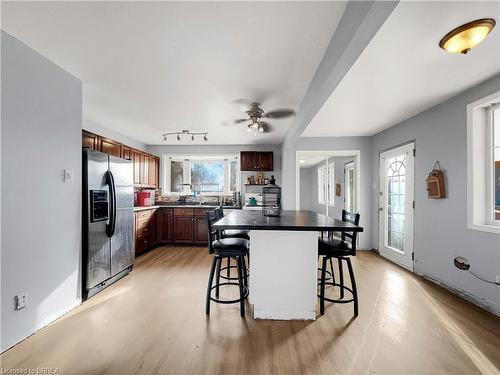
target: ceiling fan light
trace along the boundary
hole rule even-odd
[[[250,123],[247,127],[247,131],[250,132],[253,130],[252,126]]]
[[[262,125],[259,125],[258,130],[258,132],[263,133],[264,131],[264,129]]]
[[[479,19],[460,26],[451,31],[440,40],[439,46],[448,52],[466,54],[473,48],[482,42],[496,25],[496,21],[493,19],[487,18],[485,19]]]
[[[178,133],[177,135],[177,141],[180,141],[181,139],[180,135]]]

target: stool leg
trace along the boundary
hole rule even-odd
[[[245,258],[245,256],[242,256],[242,260],[243,274],[244,285],[248,287],[247,270]]]
[[[358,317],[358,300],[357,289],[353,270],[350,258],[346,258],[348,268],[350,276],[351,285],[353,293],[354,305],[354,315]]]
[[[213,256],[213,258],[209,277],[207,290],[206,303],[206,314],[209,315],[210,313],[210,305],[211,299],[210,301],[211,294],[211,290],[215,271],[218,261],[216,256]]]
[[[215,280],[216,278],[216,283],[215,294],[216,298],[219,298],[219,289],[220,279],[220,275],[222,264],[223,258],[220,258],[218,262],[217,261],[216,273]]]
[[[324,311],[325,299],[324,301],[325,295],[325,279],[327,263],[327,258],[323,256],[321,272],[320,291],[320,314],[324,316]]]
[[[241,256],[237,256],[237,262],[238,280],[240,295],[240,313],[243,318],[245,315],[244,297],[243,280],[242,271],[243,273],[242,266],[242,261]]]
[[[329,259],[329,260],[331,271],[332,282],[335,283],[334,269],[333,264],[332,258]]]
[[[344,297],[344,290],[343,288],[344,284],[343,271],[342,258],[338,258],[339,273],[339,277],[340,279],[339,284],[341,285],[340,290],[340,299],[343,299]]]

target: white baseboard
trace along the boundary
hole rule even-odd
[[[484,309],[500,317],[500,306],[490,301],[483,298],[479,299],[478,297],[467,292],[455,286],[449,284],[439,279],[429,275],[418,272],[414,272],[418,275],[434,283],[456,295]]]

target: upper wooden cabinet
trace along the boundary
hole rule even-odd
[[[240,154],[241,171],[273,171],[273,151],[266,152],[242,151]]]
[[[133,184],[138,187],[159,188],[159,166],[160,162],[158,157],[132,148],[117,141],[103,137],[85,130],[82,130],[82,146],[95,150],[126,159],[131,160],[133,165]]]
[[[99,146],[98,150],[105,153],[118,157],[122,157],[122,144],[116,141],[107,138],[99,137]]]
[[[95,134],[83,130],[82,133],[82,145],[83,147],[87,147],[93,150],[98,150],[98,142],[99,136]]]
[[[122,153],[121,157],[128,160],[132,160],[131,154],[132,150],[132,148],[125,145],[122,145]]]

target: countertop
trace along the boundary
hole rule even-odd
[[[138,206],[134,207],[134,212],[139,211],[155,209],[162,208],[189,208],[210,209],[214,209],[220,206],[216,205],[198,205],[200,204],[191,205],[183,204],[185,205],[171,204],[161,204],[163,205],[145,206]],[[236,209],[240,209],[239,207],[231,206],[223,206],[223,209],[227,209],[229,210]]]
[[[300,231],[339,231],[360,232],[364,231],[362,227],[345,222],[311,211],[282,211],[280,217],[268,217],[263,215],[261,211],[253,211],[239,210],[230,213],[215,223],[212,228],[220,230],[225,229],[262,230],[277,230]]]

